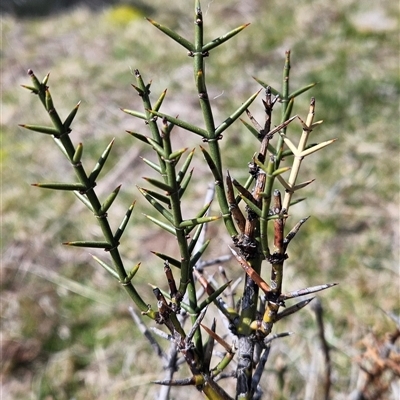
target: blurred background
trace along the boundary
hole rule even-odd
[[[176,255],[175,242],[166,234],[148,223],[141,212],[151,212],[134,185],[143,185],[140,177],[152,174],[138,156],[153,157],[148,148],[125,133],[127,129],[147,134],[145,124],[121,112],[120,107],[141,110],[141,102],[131,84],[136,82],[132,70],[138,68],[146,81],[151,81],[154,102],[165,87],[169,90],[162,111],[202,125],[190,60],[185,51],[144,20],[147,16],[179,32],[192,41],[194,4],[187,1],[88,1],[3,0],[0,7],[2,30],[1,65],[2,258],[1,281],[2,323],[2,399],[153,399],[158,389],[147,382],[162,377],[162,366],[128,314],[130,300],[116,282],[93,261],[88,251],[62,247],[62,241],[101,238],[93,216],[71,195],[34,188],[30,183],[48,181],[73,181],[73,172],[50,138],[19,128],[18,124],[50,124],[39,101],[19,85],[31,83],[26,71],[31,68],[40,80],[50,71],[49,84],[57,110],[64,119],[79,100],[83,102],[73,125],[72,140],[84,143],[84,163],[91,169],[108,143],[115,137],[114,147],[97,190],[103,198],[122,182],[121,193],[108,215],[115,229],[132,201],[137,200],[131,224],[120,247],[128,269],[139,261],[143,262],[136,280],[147,301],[154,303],[148,283],[163,285],[161,262],[150,253],[151,249]],[[208,88],[218,124],[259,88],[252,75],[280,90],[285,51],[292,50],[291,90],[318,81],[317,85],[298,100],[294,111],[305,119],[311,95],[316,97],[316,119],[325,123],[312,134],[312,142],[338,138],[336,143],[306,159],[299,180],[316,179],[300,194],[308,199],[291,209],[290,227],[305,216],[312,215],[291,245],[285,272],[284,290],[289,291],[329,282],[340,282],[338,286],[318,295],[324,309],[326,337],[332,348],[332,399],[348,399],[361,376],[358,362],[367,349],[376,348],[396,326],[384,312],[399,315],[399,130],[399,24],[398,3],[389,0],[360,2],[355,0],[275,0],[203,1],[206,40],[210,40],[242,24],[251,23],[242,33],[210,54],[207,66]],[[319,399],[318,384],[323,368],[313,309],[307,308],[275,326],[275,332],[293,331],[295,335],[274,343],[267,366],[265,398]],[[247,177],[247,163],[257,149],[257,142],[238,121],[224,135],[225,167],[242,183]],[[187,216],[193,215],[201,205],[212,177],[201,161],[198,138],[177,129],[174,134],[177,147],[197,148],[193,186],[184,199]],[[225,254],[229,241],[218,223],[210,227],[211,244],[206,259]],[[251,111],[261,124],[264,117],[260,98],[251,105]],[[399,397],[399,385],[391,382],[384,398],[395,399]],[[232,261],[225,265],[232,280],[242,274]],[[291,124],[287,134],[295,141],[300,132],[300,125]],[[199,398],[195,389],[190,387],[190,398]],[[273,122],[279,124],[279,109]],[[105,253],[91,252],[105,259]],[[189,376],[184,368],[179,376]],[[178,390],[174,398],[184,398]]]

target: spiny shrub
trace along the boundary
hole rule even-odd
[[[329,288],[335,283],[297,289],[287,293],[282,290],[288,247],[307,218],[294,223],[290,222],[289,209],[301,200],[297,193],[313,181],[298,182],[300,167],[311,155],[334,142],[310,143],[310,135],[322,122],[315,120],[316,101],[312,97],[305,118],[292,114],[296,98],[313,87],[314,83],[292,90],[290,86],[290,51],[286,52],[281,89],[275,88],[258,79],[261,89],[237,106],[236,110],[217,125],[214,117],[215,113],[208,93],[205,66],[207,59],[218,48],[246,28],[248,23],[210,41],[204,41],[203,16],[200,3],[195,0],[194,41],[154,21],[148,21],[181,46],[193,61],[194,81],[203,122],[200,126],[183,119],[162,112],[166,90],[154,101],[150,94],[150,85],[138,70],[133,71],[137,81],[133,86],[143,102],[143,110],[122,110],[127,114],[145,121],[149,133],[128,131],[133,139],[143,142],[154,152],[156,161],[143,160],[159,176],[144,178],[148,187],[140,187],[139,191],[160,216],[146,216],[155,229],[163,229],[175,239],[179,257],[155,251],[160,260],[159,266],[165,275],[165,285],[153,286],[154,302],[148,305],[143,299],[144,288],[135,283],[139,262],[130,270],[126,269],[121,255],[120,240],[128,225],[134,206],[130,206],[118,228],[113,232],[109,222],[111,207],[120,190],[120,185],[104,199],[100,199],[96,191],[101,172],[113,147],[114,140],[107,146],[92,171],[85,166],[82,143],[74,143],[71,127],[79,107],[79,103],[64,120],[57,112],[48,86],[49,74],[41,82],[30,69],[32,84],[25,87],[37,95],[48,114],[52,126],[21,125],[25,128],[51,136],[70,163],[76,175],[75,182],[51,182],[33,184],[38,187],[71,192],[94,214],[103,234],[102,240],[71,241],[64,244],[71,246],[103,249],[110,255],[110,261],[93,257],[122,286],[143,316],[164,327],[164,332],[153,327],[153,332],[169,341],[173,351],[168,356],[158,347],[160,355],[166,367],[166,378],[154,382],[165,387],[158,398],[168,398],[170,387],[176,385],[193,385],[210,399],[231,399],[219,383],[223,378],[236,380],[235,399],[261,398],[263,390],[260,383],[273,339],[288,336],[289,332],[271,334],[275,324],[306,306],[313,299],[309,297],[286,307],[286,303],[293,299]],[[207,165],[214,183],[213,190],[219,210],[210,214],[211,199],[190,218],[183,217],[191,199],[194,150],[189,151],[185,144],[180,148],[174,148],[171,138],[175,127],[179,127],[198,139],[203,162]],[[227,250],[231,256],[229,268],[220,268],[220,283],[206,272],[206,265],[202,257],[210,243],[202,234],[206,225],[221,221],[231,244]],[[223,135],[237,119],[242,122],[244,131],[255,139],[254,157],[243,161],[239,149],[229,146],[221,147]],[[245,170],[248,178],[242,183],[227,171],[223,164],[223,152],[237,152],[238,168]],[[222,315],[231,336],[227,337],[217,332],[215,317],[211,327],[201,323],[207,312]],[[260,124],[248,109],[260,95],[266,119]],[[229,279],[230,269],[243,269],[243,287],[240,291]],[[181,356],[191,372],[187,379],[174,378]],[[216,352],[216,345],[222,346],[223,354]],[[245,112],[247,120],[240,118]]]

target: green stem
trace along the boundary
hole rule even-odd
[[[114,267],[119,277],[120,282],[124,282],[127,275],[121,258],[118,249],[119,242],[115,239],[110,226],[108,222],[106,214],[102,213],[101,208],[101,204],[94,190],[95,182],[91,182],[81,162],[74,162],[74,158],[76,151],[69,135],[70,131],[69,126],[65,128],[54,106],[48,87],[44,84],[40,84],[33,72],[30,69],[29,74],[33,82],[38,95],[43,105],[48,113],[55,127],[60,133],[54,138],[57,139],[72,165],[80,183],[86,188],[84,194],[87,198],[97,219],[103,234],[109,246],[110,254],[112,258]],[[135,303],[142,312],[146,312],[149,317],[154,319],[156,315],[154,311],[150,310],[148,306],[136,291],[131,282],[124,284],[124,288]]]
[[[209,145],[209,152],[212,159],[221,178],[215,182],[216,188],[216,194],[227,230],[232,237],[236,236],[237,232],[230,212],[224,186],[223,177],[223,170],[220,150],[218,142],[219,138],[217,134],[212,110],[206,86],[205,69],[205,65],[204,58],[209,54],[203,52],[203,20],[200,2],[196,0],[195,7],[195,50],[193,54],[194,60],[194,74],[197,91],[207,134],[207,141]]]
[[[271,199],[271,195],[275,178],[272,174],[274,171],[275,165],[274,156],[272,156],[268,162],[267,171],[266,182],[262,197],[262,209],[260,221],[260,237],[261,247],[264,259],[268,259],[270,253],[268,245],[268,218],[270,209]]]
[[[180,193],[181,186],[178,182],[175,162],[165,162],[165,168],[167,183],[172,189],[170,196],[170,200],[172,216],[181,259],[179,292],[179,296],[183,297],[187,291],[190,309],[197,310],[197,299],[192,270],[190,263],[190,255],[185,229],[179,227],[183,220],[181,208]],[[172,153],[172,147],[170,139],[170,135],[173,125],[165,123],[162,133],[162,144],[167,160]],[[194,344],[199,354],[202,354],[202,343],[200,331],[198,329],[194,335]],[[192,323],[196,321],[197,315],[191,315]],[[174,300],[180,302],[180,298]]]
[[[280,100],[282,104],[281,113],[281,123],[282,123],[291,116],[287,114],[287,110],[289,106],[289,93],[290,71],[290,51],[286,51],[286,56],[283,70],[282,93],[281,91],[282,96]],[[278,142],[276,148],[276,169],[279,168],[279,165],[282,158],[282,154],[284,147],[283,137],[279,137]],[[282,134],[286,132],[286,127],[281,130]]]
[[[152,135],[153,140],[157,141],[157,144],[161,144],[161,138],[158,126],[156,122],[156,117],[153,116],[149,110],[152,110],[152,106],[149,95],[150,94],[149,89],[150,84],[146,86],[140,73],[139,70],[135,70],[135,75],[139,91],[139,94],[142,99],[143,105],[145,110],[146,118],[146,122],[148,123],[150,131]],[[165,179],[165,162],[159,154],[158,159],[161,170],[161,174]]]

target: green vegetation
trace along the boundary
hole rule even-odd
[[[2,83],[2,164],[3,262],[2,274],[3,312],[3,389],[6,397],[67,399],[152,398],[159,388],[147,383],[163,375],[161,363],[130,318],[129,298],[115,281],[93,261],[87,252],[62,247],[59,243],[77,239],[102,240],[101,232],[91,214],[71,195],[32,188],[29,183],[47,181],[72,181],[73,175],[68,160],[60,158],[50,138],[17,128],[16,123],[48,125],[41,103],[16,86],[29,83],[25,72],[31,67],[40,77],[51,70],[51,88],[57,110],[64,119],[79,100],[83,100],[73,126],[73,143],[84,142],[84,158],[89,172],[114,136],[115,142],[96,189],[102,200],[122,182],[122,189],[110,212],[110,222],[114,231],[134,198],[137,202],[131,221],[120,243],[127,272],[139,261],[143,262],[134,280],[146,303],[156,304],[147,282],[167,290],[161,262],[150,251],[156,251],[178,257],[175,240],[165,232],[155,230],[137,208],[157,217],[134,187],[140,176],[149,176],[149,169],[138,156],[157,162],[149,146],[124,134],[127,130],[149,135],[144,123],[121,112],[119,108],[143,110],[141,101],[129,84],[137,84],[133,71],[137,67],[146,79],[152,79],[152,103],[167,86],[168,93],[161,112],[203,127],[192,71],[185,51],[142,18],[142,10],[114,7],[96,14],[80,7],[67,15],[19,21],[3,16]],[[340,282],[339,286],[318,296],[324,308],[325,337],[332,348],[332,398],[350,394],[360,371],[355,358],[372,347],[369,334],[381,339],[396,328],[383,311],[399,314],[399,122],[396,118],[399,92],[397,19],[393,3],[386,1],[373,6],[356,2],[323,1],[277,2],[231,3],[226,1],[204,4],[206,42],[248,21],[252,23],[245,31],[214,51],[207,61],[207,86],[218,125],[260,87],[251,75],[279,89],[285,50],[292,49],[291,88],[318,81],[318,85],[297,100],[294,113],[306,118],[310,94],[316,97],[316,119],[325,123],[311,135],[311,142],[322,142],[336,136],[339,140],[303,164],[299,180],[317,179],[302,191],[307,200],[290,209],[289,227],[305,216],[312,215],[291,244],[285,264],[284,292],[327,282]],[[295,335],[274,341],[266,368],[265,398],[305,398],[321,398],[318,380],[323,375],[317,325],[309,307],[279,322],[274,333],[293,331]],[[226,131],[220,144],[223,161],[231,176],[243,183],[247,177],[247,163],[258,149],[257,142],[238,121]],[[174,128],[173,150],[186,146],[196,149],[192,187],[185,195],[185,219],[194,215],[203,206],[206,183],[214,181],[200,155],[198,137]],[[193,37],[193,5],[189,1],[175,7],[154,1],[154,15],[144,14],[189,38]],[[219,222],[211,223],[206,236],[213,239],[204,256],[208,259],[227,254],[232,243]],[[249,108],[261,124],[265,116],[259,98]],[[232,280],[242,274],[236,260],[224,265]],[[296,137],[299,124],[288,126],[288,137]],[[173,389],[171,397],[180,398],[180,388]],[[178,374],[181,378],[191,374],[183,367]],[[282,122],[276,110],[273,125]],[[104,251],[90,251],[103,260]],[[219,316],[217,334],[223,324]],[[231,382],[223,387],[231,393]],[[218,213],[215,203],[210,215]]]

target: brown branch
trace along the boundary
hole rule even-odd
[[[332,385],[331,376],[331,372],[332,368],[331,366],[330,351],[330,347],[326,340],[324,327],[323,316],[323,310],[321,302],[317,298],[313,304],[312,303],[312,308],[315,313],[318,328],[318,332],[320,343],[324,358],[325,370],[323,385],[324,397],[325,400],[329,400],[330,396],[330,389]]]

